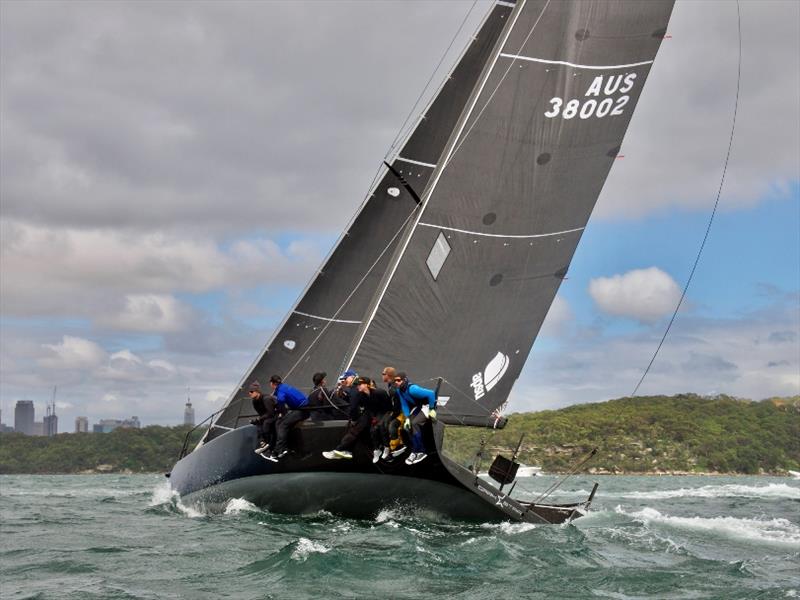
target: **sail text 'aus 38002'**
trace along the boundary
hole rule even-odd
[[[630,99],[628,93],[633,87],[636,77],[636,73],[629,73],[609,76],[600,75],[595,77],[584,95],[586,97],[594,97],[581,101],[581,99],[572,99],[564,103],[564,99],[560,97],[554,97],[550,99],[551,108],[543,114],[550,119],[560,116],[564,119],[571,119],[577,116],[581,119],[587,119],[593,116],[599,118],[622,115],[623,109]],[[610,97],[617,93],[624,94],[616,98]],[[601,100],[594,98],[602,95],[607,96]]]

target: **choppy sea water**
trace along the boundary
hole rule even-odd
[[[231,500],[223,513],[206,514],[181,503],[162,478],[155,475],[0,476],[0,596],[4,598],[384,598],[615,598],[800,598],[800,481],[773,477],[644,477],[614,476],[568,479],[561,500],[586,497],[594,480],[601,482],[592,513],[568,526],[547,526],[513,523],[464,523],[408,507],[387,508],[371,520],[342,519],[324,512],[301,517],[267,513],[240,499]],[[552,476],[521,478],[514,495],[533,497],[556,480]]]

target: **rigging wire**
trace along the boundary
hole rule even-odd
[[[736,92],[732,122],[728,146],[720,182],[715,201],[706,230],[687,280],[677,304],[661,339],[649,363],[632,393],[631,397],[636,396],[637,392],[654,363],[678,314],[696,270],[711,229],[718,207],[732,150],[739,101],[741,74],[742,52],[741,19],[740,5],[738,0],[737,1],[738,43],[738,58]]]

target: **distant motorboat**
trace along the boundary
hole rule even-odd
[[[541,476],[543,475],[542,470],[540,466],[531,466],[521,465],[517,472],[517,477],[528,477]]]

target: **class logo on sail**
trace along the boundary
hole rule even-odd
[[[510,363],[509,357],[502,352],[498,351],[482,372],[475,373],[472,377],[472,381],[469,386],[473,389],[475,400],[479,400],[498,383],[505,373]]]

